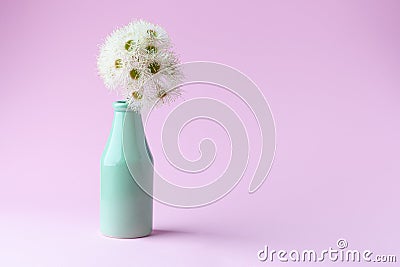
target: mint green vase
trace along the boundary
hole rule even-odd
[[[129,110],[125,101],[118,101],[113,103],[114,111],[114,116],[112,129],[101,159],[101,181],[100,204],[100,228],[102,233],[106,236],[118,238],[134,238],[146,236],[150,234],[152,230],[153,199],[151,197],[153,185],[153,159],[147,144],[141,117],[140,113]],[[147,193],[141,188],[146,188]]]

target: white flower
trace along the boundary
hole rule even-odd
[[[172,99],[180,93],[176,87],[181,81],[183,77],[179,67],[179,61],[177,57],[173,52],[169,37],[165,30],[159,26],[141,20],[130,23],[126,26],[116,30],[109,36],[107,37],[105,42],[100,48],[100,53],[98,57],[98,68],[99,74],[104,81],[106,87],[112,90],[119,89],[127,99],[130,107],[135,111],[139,111],[146,106],[150,106],[161,99],[164,103]]]

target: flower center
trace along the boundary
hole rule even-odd
[[[148,67],[150,70],[150,71],[152,74],[156,74],[160,69],[160,64],[156,62],[153,62],[149,64]]]
[[[116,60],[115,61],[115,68],[118,69],[122,68],[123,66],[122,59],[118,59]]]
[[[146,47],[147,52],[150,53],[156,53],[157,52],[157,48],[154,46],[150,45]]]
[[[125,49],[130,52],[131,51],[133,50],[134,42],[133,40],[128,40],[125,44]]]
[[[147,32],[151,37],[157,37],[157,32],[151,29],[148,29]]]
[[[143,95],[137,91],[133,91],[131,94],[133,98],[138,100],[142,99]]]
[[[164,90],[160,90],[158,93],[158,97],[160,98],[164,98],[167,94],[168,93]]]
[[[133,69],[130,71],[130,75],[132,79],[136,80],[138,79],[140,75],[137,69]]]

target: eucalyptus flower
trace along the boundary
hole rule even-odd
[[[111,33],[100,47],[100,51],[97,62],[99,75],[103,79],[105,86],[111,90],[120,92],[127,100],[131,109],[139,112],[142,108],[147,107],[159,102],[165,103],[173,101],[180,93],[179,85],[183,77],[182,72],[179,67],[179,60],[173,51],[169,36],[165,30],[159,26],[142,20],[138,20],[130,23],[122,28],[117,29]]]

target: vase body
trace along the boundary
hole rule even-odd
[[[150,234],[152,229],[153,200],[151,196],[152,192],[145,192],[143,188],[152,188],[153,184],[153,160],[145,138],[144,130],[140,113],[133,112],[127,109],[127,103],[124,101],[118,101],[113,103],[114,111],[114,117],[111,132],[101,158],[101,177],[100,200],[100,231],[106,236],[118,238],[134,238],[146,236]],[[140,183],[134,178],[140,178]],[[146,183],[145,187],[141,183]]]

